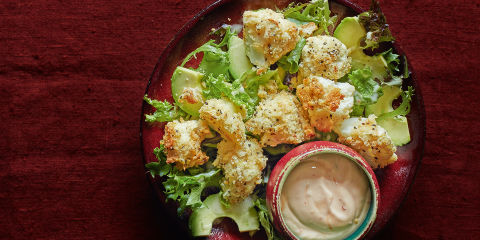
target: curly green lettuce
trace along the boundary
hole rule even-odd
[[[352,71],[348,76],[349,82],[355,87],[354,100],[354,105],[353,112],[349,115],[354,116],[362,116],[364,112],[365,107],[370,104],[377,102],[378,98],[383,95],[383,91],[379,84],[373,78],[371,69],[367,67],[367,68]]]
[[[217,44],[214,40],[210,40],[187,55],[184,60],[180,66],[182,67],[189,61],[193,58],[196,58],[197,53],[203,52],[203,57],[197,69],[197,71],[201,72],[206,75],[218,76],[222,74],[228,78],[230,78],[229,71],[229,64],[230,64],[227,52],[221,49],[226,46],[228,41],[231,37],[237,34],[231,30],[230,26],[226,26],[225,28],[221,28],[213,33],[220,34],[220,30],[224,30],[223,38],[221,42]]]
[[[306,40],[302,37],[297,43],[294,49],[287,55],[281,57],[277,63],[278,65],[287,71],[292,74],[297,72],[299,67],[299,61],[301,56],[302,50],[306,43]]]
[[[328,28],[334,25],[338,16],[330,16],[331,12],[329,7],[328,0],[314,0],[309,3],[298,4],[292,3],[287,6],[282,12],[285,17],[286,18],[298,24],[303,24],[307,23],[312,22],[316,23],[319,28],[319,34],[325,33],[329,34]]]
[[[224,97],[228,98],[235,104],[246,109],[247,111],[247,118],[251,117],[255,111],[255,107],[258,103],[258,92],[260,85],[265,84],[274,77],[277,72],[276,70],[269,70],[259,75],[258,76],[254,70],[250,70],[242,75],[242,77],[230,83],[225,76],[222,74],[216,77],[211,75],[204,80],[205,88],[203,91],[203,96],[207,99],[211,99],[213,98],[218,99]]]
[[[395,40],[395,39],[392,35],[388,25],[386,22],[386,18],[380,8],[379,2],[375,0],[372,0],[371,8],[370,11],[362,13],[358,16],[360,24],[362,24],[365,29],[367,33],[362,42],[361,48],[366,49],[374,49],[378,48],[381,42],[391,42]]]
[[[258,197],[254,203],[254,204],[257,209],[257,211],[259,218],[260,223],[264,229],[267,236],[268,240],[280,240],[283,238],[280,238],[274,229],[270,215],[266,205],[266,201],[264,198]]]
[[[219,169],[212,169],[208,170],[201,167],[193,168],[186,172],[181,171],[166,162],[166,155],[164,151],[165,149],[163,144],[153,150],[158,161],[149,163],[145,165],[152,177],[158,176],[167,178],[163,183],[167,198],[179,202],[179,206],[177,211],[180,216],[187,208],[191,208],[193,210],[201,206],[202,202],[201,197],[204,189],[208,187],[220,187],[220,181],[222,177],[221,173]]]
[[[402,92],[401,95],[402,99],[402,103],[394,110],[393,111],[384,113],[377,117],[376,121],[380,122],[389,118],[391,118],[399,116],[405,116],[410,112],[411,106],[410,102],[414,93],[414,90],[410,85],[407,90]]]
[[[167,101],[159,101],[154,99],[150,99],[146,94],[144,97],[144,101],[148,103],[150,105],[155,108],[155,112],[152,114],[145,114],[145,121],[148,122],[165,122],[172,121],[181,117],[185,117],[189,115],[186,113],[177,106],[171,104]]]
[[[165,148],[163,144],[161,144],[160,147],[156,147],[153,152],[156,157],[158,161],[156,162],[147,163],[145,166],[149,171],[150,175],[151,174],[152,178],[155,178],[155,176],[159,176],[162,177],[167,175],[174,169],[172,165],[166,163],[166,159],[167,159],[166,155],[164,151]]]
[[[204,189],[208,187],[220,187],[220,182],[222,175],[219,169],[213,169],[206,172],[195,174],[197,175],[187,175],[179,171],[177,172],[170,172],[167,180],[163,184],[165,188],[165,193],[167,194],[167,198],[179,202],[179,206],[177,212],[179,215],[183,213],[186,208],[190,208],[194,210],[202,205],[201,197]]]

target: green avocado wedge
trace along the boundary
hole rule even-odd
[[[220,192],[209,196],[205,199],[202,206],[193,212],[189,220],[189,224],[193,237],[203,236],[207,236],[210,234],[214,220],[218,218],[225,217],[231,218],[237,225],[240,232],[253,231],[259,230],[258,214],[254,207],[254,202],[251,196],[239,203],[228,207],[221,203],[221,199]]]
[[[393,144],[397,146],[401,146],[407,144],[410,140],[410,135],[409,131],[408,122],[405,116],[396,116],[398,117],[387,118],[376,122],[385,129],[392,140]],[[373,114],[380,116],[381,114],[393,111],[392,102],[396,99],[401,95],[402,91],[399,87],[395,86],[389,86],[387,85],[382,87],[383,93],[384,93],[378,100],[375,104],[368,105],[365,110],[366,116]]]
[[[247,56],[245,51],[246,51],[245,47],[244,40],[236,36],[232,36],[229,40],[228,45],[228,56],[230,64],[229,66],[229,70],[234,79],[239,79],[246,71],[251,70],[253,66]]]
[[[177,105],[183,110],[194,117],[198,117],[199,113],[199,109],[203,106],[203,100],[196,103],[188,103],[188,101],[181,101],[181,98],[183,98],[182,94],[187,90],[191,92],[196,93],[197,96],[201,97],[202,91],[201,79],[203,78],[203,74],[194,70],[189,69],[182,67],[177,67],[174,72],[171,79],[171,83],[172,95]]]
[[[382,56],[369,56],[365,54],[360,46],[362,38],[366,36],[367,33],[363,26],[358,22],[358,17],[345,17],[337,27],[334,32],[334,37],[338,39],[349,49],[350,53],[349,55],[352,59],[352,70],[362,69],[368,66],[372,71],[372,77],[382,80],[388,76],[387,69],[387,63]]]

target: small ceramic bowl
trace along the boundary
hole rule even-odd
[[[350,148],[344,145],[332,142],[324,141],[316,141],[307,143],[299,146],[288,152],[285,156],[281,158],[272,171],[268,183],[266,196],[267,206],[273,217],[273,221],[276,229],[293,239],[299,239],[288,228],[282,216],[280,204],[280,200],[283,184],[289,173],[300,163],[311,156],[324,153],[334,153],[339,154],[353,161],[363,170],[369,181],[372,194],[370,207],[364,220],[354,232],[345,239],[360,239],[366,235],[374,223],[377,215],[377,210],[380,200],[380,189],[375,175],[373,171],[365,160],[356,152]]]

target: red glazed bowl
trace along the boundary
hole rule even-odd
[[[375,221],[380,200],[380,189],[375,174],[366,161],[356,152],[347,146],[337,143],[325,141],[314,141],[298,146],[289,152],[281,158],[272,171],[268,183],[266,196],[267,206],[273,217],[273,222],[276,228],[281,232],[293,239],[299,239],[289,229],[283,218],[280,205],[281,203],[280,198],[283,185],[290,172],[300,163],[311,156],[319,154],[330,153],[339,154],[356,163],[363,171],[369,180],[372,200],[371,201],[370,208],[364,220],[356,230],[347,239],[360,239],[366,236],[366,235],[373,225]]]

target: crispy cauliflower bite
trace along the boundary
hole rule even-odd
[[[200,118],[206,121],[215,131],[219,132],[222,137],[223,138],[236,143],[241,143],[245,141],[245,127],[242,116],[239,112],[238,108],[232,103],[224,99],[210,99],[205,102],[203,106],[199,109]]]
[[[397,160],[396,149],[386,131],[381,126],[377,125],[375,120],[376,116],[372,114],[367,118],[352,118],[345,120],[339,128],[335,130],[339,136],[338,141],[351,147],[363,156],[369,163],[373,169],[382,168],[396,161]]]
[[[315,132],[308,122],[308,119],[295,95],[292,94],[286,91],[283,91],[278,94],[270,95],[265,99],[260,102],[253,117],[245,123],[246,129],[256,135],[262,136],[260,141],[262,146],[275,146],[282,143],[293,144],[297,144],[310,139],[315,136]]]
[[[167,158],[166,163],[173,164],[179,169],[184,170],[188,168],[204,164],[208,160],[208,156],[201,150],[201,143],[207,136],[211,136],[212,134],[206,122],[202,120],[195,120],[183,121],[174,120],[174,121],[167,123],[165,127],[165,132],[162,141],[165,147]]]
[[[244,26],[243,31],[246,49],[246,53],[252,63],[260,68],[267,68],[272,64],[276,62],[284,55],[294,49],[296,44],[299,39],[299,31],[295,24],[283,18],[283,14],[274,11],[270,9],[262,9],[257,11],[245,11],[243,15],[243,22]]]
[[[182,92],[182,93],[179,97],[179,102],[182,103],[191,104],[195,104],[201,102],[203,102],[203,97],[201,91],[197,88],[195,88],[185,87]]]
[[[299,68],[299,75],[300,79],[311,76],[321,76],[330,79],[339,79],[349,72],[351,65],[351,59],[348,55],[348,51],[346,47],[342,42],[335,38],[330,36],[316,36],[308,38],[302,52]]]
[[[307,38],[313,35],[316,30],[318,29],[317,25],[313,22],[309,22],[311,23],[304,24],[299,27],[299,33],[301,37]]]
[[[330,80],[320,77],[303,78],[303,84],[297,86],[297,90],[296,93],[304,109],[308,114],[310,120],[310,124],[318,130],[324,132],[330,132],[333,128],[344,120],[348,118],[350,113],[353,109],[354,101],[353,95],[355,90],[353,86],[347,83],[336,83]]]
[[[248,197],[253,191],[257,184],[261,183],[262,177],[262,172],[266,165],[267,159],[263,154],[263,152],[257,140],[252,138],[247,138],[244,143],[239,145],[224,139],[218,145],[218,154],[216,159],[213,164],[215,166],[223,169],[224,177],[221,183],[221,187],[223,191],[223,197],[231,203],[236,203]]]

